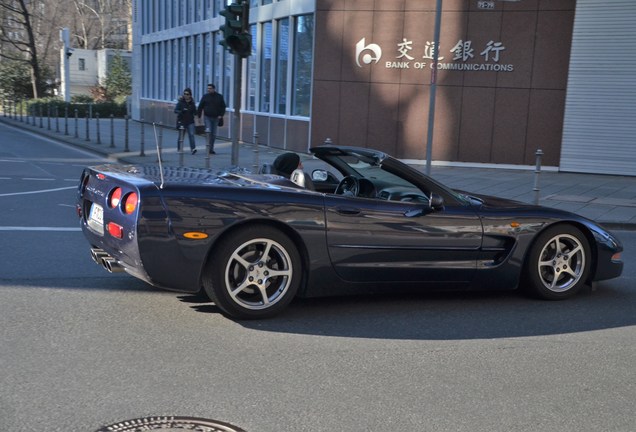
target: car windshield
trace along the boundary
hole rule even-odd
[[[356,173],[361,178],[365,178],[375,183],[391,185],[396,186],[413,187],[413,184],[406,180],[383,169],[380,165],[380,161],[374,158],[358,155],[348,155],[340,157],[340,160],[346,164],[352,172]]]

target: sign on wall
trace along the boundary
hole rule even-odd
[[[505,54],[506,46],[500,41],[491,40],[483,46],[475,46],[471,40],[458,40],[451,48],[437,47],[440,51],[438,57],[437,70],[514,72],[514,65],[501,62]],[[373,64],[378,64],[388,69],[434,69],[435,43],[427,40],[423,46],[414,45],[413,41],[405,38],[393,47],[387,50],[388,54],[384,54],[382,47],[375,43],[366,44],[366,38],[362,38],[357,42],[355,51],[357,67]]]

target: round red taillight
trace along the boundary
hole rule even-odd
[[[118,187],[111,191],[110,197],[108,201],[109,206],[112,208],[118,207],[121,201],[122,193],[122,188]]]
[[[125,198],[123,209],[123,210],[125,214],[129,214],[133,213],[136,209],[138,204],[138,195],[134,192],[128,194]]]

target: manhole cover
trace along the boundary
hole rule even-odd
[[[122,421],[99,428],[96,432],[140,432],[152,430],[176,431],[185,430],[195,430],[201,432],[246,432],[245,430],[227,423],[208,419],[189,417],[167,416],[161,417],[148,417]]]

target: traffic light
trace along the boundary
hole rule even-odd
[[[249,30],[249,7],[247,2],[243,1],[241,4],[233,3],[226,6],[225,10],[221,11],[219,14],[225,17],[225,24],[219,28],[223,33],[223,39],[220,43],[223,47],[227,49],[232,53],[244,58],[249,57],[251,53],[252,44],[251,37]]]

